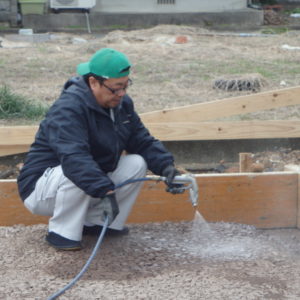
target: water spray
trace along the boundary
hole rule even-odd
[[[82,276],[87,270],[92,261],[96,255],[101,245],[108,226],[109,220],[107,216],[103,225],[102,231],[99,236],[91,255],[82,269],[71,281],[70,283],[60,290],[49,297],[47,300],[55,300],[67,290],[73,286]],[[172,183],[177,184],[181,184],[183,185],[179,188],[183,193],[185,190],[189,190],[190,201],[191,201],[193,207],[196,208],[198,204],[198,187],[197,182],[195,178],[192,174],[182,174],[175,177]],[[127,180],[115,186],[115,189],[121,188],[121,187],[132,183],[146,181],[154,181],[158,182],[161,181],[166,182],[168,178],[161,176],[150,175],[142,178],[132,179]]]

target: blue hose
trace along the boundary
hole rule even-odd
[[[82,269],[72,280],[72,281],[68,284],[62,289],[51,296],[46,300],[53,300],[60,296],[61,295],[67,290],[73,286],[82,276],[87,270],[92,261],[97,253],[100,247],[105,234],[108,227],[109,218],[107,216],[104,222],[102,230],[94,248],[91,255]],[[115,190],[116,189],[120,188],[128,184],[138,182],[146,181],[151,179],[144,177],[145,178],[130,179],[123,182],[115,186]]]
[[[108,216],[107,216],[103,225],[103,228],[95,246],[88,260],[82,269],[77,275],[77,276],[73,278],[73,280],[62,289],[54,294],[47,299],[49,300],[53,300],[60,296],[61,295],[68,289],[72,287],[82,276],[86,271],[97,253],[99,248],[101,244],[108,226],[109,219]]]

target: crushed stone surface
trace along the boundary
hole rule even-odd
[[[105,237],[99,251],[87,271],[77,283],[63,294],[58,299],[90,299],[222,299],[300,299],[300,229],[290,229],[259,230],[252,226],[228,223],[206,223],[199,213],[192,222],[138,224],[130,225],[130,235],[122,237]],[[46,299],[61,289],[77,275],[88,259],[96,242],[97,237],[83,237],[84,250],[71,252],[58,251],[50,247],[44,240],[47,229],[46,225],[23,226],[17,225],[12,227],[0,227],[1,278],[0,291],[0,299]]]

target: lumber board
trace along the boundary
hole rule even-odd
[[[197,174],[196,178],[199,186],[199,211],[208,222],[229,222],[253,225],[259,228],[288,228],[297,226],[298,184],[298,173],[286,172],[276,172],[259,174],[253,173],[211,174]],[[165,192],[165,183],[145,182],[128,220],[129,223],[140,223],[174,221],[192,221],[194,217],[194,210],[188,199],[188,194],[174,195]],[[0,180],[0,226],[11,226],[17,224],[29,225],[47,222],[48,218],[34,215],[27,211],[19,197],[15,180]]]
[[[14,146],[23,145],[30,145],[33,141],[36,133],[38,129],[38,126],[7,126],[3,127],[0,127],[0,146],[9,146],[16,145]]]
[[[38,129],[38,126],[4,126],[0,128],[0,157],[3,156],[11,155],[28,152],[30,146],[34,140],[35,135]]]
[[[299,228],[300,230],[300,165],[290,164],[287,165],[286,164],[284,170],[298,173],[298,204],[297,211],[298,209],[297,220],[297,228]]]
[[[22,201],[19,196],[17,186],[16,180],[0,180],[0,226],[12,226],[18,224],[30,225],[43,223],[43,224],[47,223],[49,218],[44,216],[34,215],[25,208]]]
[[[155,137],[163,141],[175,141],[198,140],[218,140],[241,139],[252,139],[275,138],[296,138],[300,137],[300,121],[280,120],[272,120],[268,121],[251,121],[229,122],[172,122],[148,123],[147,127]]]
[[[268,174],[266,173],[258,174],[252,173],[236,175],[232,174],[217,176],[206,176],[202,178],[199,187],[202,192],[202,200],[200,203],[200,210],[206,220],[213,222],[221,222],[219,221],[247,224],[256,226],[258,228],[285,228],[297,226],[298,178],[297,174],[285,174],[280,172]]]
[[[23,145],[4,145],[6,146],[0,145],[0,157],[3,156],[13,155],[15,154],[24,153],[28,152],[30,145],[31,144],[27,144]]]
[[[169,122],[194,122],[215,120],[220,118],[249,113],[264,110],[300,104],[300,86],[283,89],[237,97],[224,99],[208,102],[201,103],[180,107],[145,113],[141,114],[141,118],[144,123]]]
[[[296,138],[300,137],[300,121],[280,120],[271,120],[269,121],[251,121],[229,122],[192,122],[152,123],[146,124],[152,135],[163,141],[175,141],[198,140],[216,140],[239,139],[283,138]],[[0,127],[0,156],[10,155],[27,152],[34,139],[38,126],[15,126],[13,127]]]
[[[300,175],[298,172],[298,194],[297,209],[297,228],[299,228],[300,230]]]

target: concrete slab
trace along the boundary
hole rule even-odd
[[[37,43],[41,43],[46,42],[51,40],[51,35],[48,33],[42,33],[38,34],[32,33],[34,34],[28,34],[24,35],[20,34],[8,34],[4,36],[5,39],[10,41],[17,42]]]

